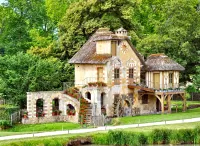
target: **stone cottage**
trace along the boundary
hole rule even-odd
[[[171,112],[171,99],[173,95],[177,94],[181,96],[185,105],[184,91],[179,88],[179,72],[185,70],[182,66],[169,58],[169,57],[163,54],[153,54],[149,56],[146,62],[137,50],[135,49],[130,40],[125,29],[121,28],[115,31],[115,34],[106,28],[101,28],[96,31],[75,55],[68,61],[75,66],[75,88],[72,90],[68,90],[65,94],[62,92],[49,92],[27,93],[27,104],[28,118],[24,120],[24,123],[32,121],[38,122],[37,114],[39,109],[38,100],[42,100],[44,104],[41,111],[45,113],[45,116],[42,116],[43,122],[56,121],[69,121],[78,122],[79,119],[84,108],[89,109],[82,113],[88,121],[91,122],[89,119],[94,116],[99,116],[103,114],[113,117],[114,116],[127,116],[141,114],[145,114],[161,112]],[[81,108],[82,99],[84,103],[88,105]],[[56,109],[60,113],[55,116],[53,114]],[[68,113],[73,111],[73,115]],[[167,103],[165,106],[165,99]]]

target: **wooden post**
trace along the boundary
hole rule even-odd
[[[162,114],[164,114],[164,95],[162,93],[161,98],[161,104]]]
[[[168,113],[171,113],[171,96],[169,94],[167,97],[168,110]]]
[[[182,96],[183,102],[183,111],[186,111],[186,103],[185,92],[184,94],[180,94],[181,98]]]
[[[185,93],[183,96],[184,100],[183,98],[183,111],[186,111],[186,102]]]

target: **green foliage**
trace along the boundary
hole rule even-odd
[[[108,145],[109,143],[109,139],[107,138],[109,138],[107,133],[102,133],[104,134],[94,134],[92,137],[92,143],[94,143],[100,145]]]
[[[65,15],[59,25],[59,29],[60,41],[62,49],[62,54],[63,58],[71,58],[80,48],[86,41],[95,31],[97,29],[100,27],[108,27],[112,30],[116,29],[122,26],[127,29],[131,30],[136,29],[138,28],[135,23],[132,22],[132,15],[134,3],[132,1],[128,0],[120,1],[122,0],[114,0],[116,1],[109,0],[105,1],[89,0],[81,0],[79,1],[71,4],[70,6],[67,10]]]
[[[4,82],[0,86],[0,93],[3,93],[3,97],[19,105],[24,106],[26,98],[26,92],[37,91],[59,90],[61,90],[62,86],[62,81],[66,81],[67,79],[65,70],[63,69],[66,65],[58,60],[54,58],[45,59],[41,59],[41,58],[36,56],[20,53],[15,54],[17,55],[9,56],[7,55],[3,57],[0,57],[0,69],[1,73],[0,76],[0,80]],[[70,70],[68,70],[69,72],[70,74]]]
[[[153,140],[153,143],[156,144],[168,144],[170,140],[170,136],[172,132],[171,130],[165,129],[155,129],[151,132],[150,136]]]
[[[11,125],[9,120],[0,120],[0,129],[6,129],[10,127]]]

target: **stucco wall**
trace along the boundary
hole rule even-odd
[[[105,84],[107,82],[107,78],[105,77],[107,77],[106,73],[107,73],[105,66],[106,65],[98,65],[82,64],[75,64],[75,86],[80,87],[85,85],[89,82],[96,82],[97,80],[97,68],[99,67],[103,67],[103,77],[105,81],[104,80]]]
[[[99,54],[111,54],[111,41],[109,40],[107,41],[97,41],[96,44],[96,53]]]

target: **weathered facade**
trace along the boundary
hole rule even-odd
[[[89,118],[105,114],[108,116],[126,116],[142,114],[148,114],[160,112],[164,113],[166,111],[165,107],[167,107],[167,112],[171,112],[171,99],[174,94],[180,95],[183,99],[185,105],[184,91],[179,89],[179,72],[184,70],[183,67],[163,54],[153,54],[145,61],[138,51],[135,49],[130,40],[125,29],[121,28],[114,33],[105,28],[101,28],[95,32],[76,54],[70,59],[70,63],[75,65],[75,86],[78,90],[75,94],[80,93],[79,97],[85,99],[92,110],[86,114]],[[24,119],[24,123],[38,123],[43,118],[42,122],[65,121],[79,122],[78,121],[80,115],[80,99],[79,100],[72,98],[71,91],[67,95],[62,92],[49,92],[27,93],[27,101],[28,119]],[[39,119],[37,114],[40,108],[37,108],[37,100],[42,99],[44,103],[43,110],[46,115]],[[60,115],[53,116],[54,109],[61,111]],[[73,116],[69,115],[68,111],[73,111]],[[55,105],[51,104],[54,99],[58,99],[54,103]],[[166,99],[167,105],[164,104]]]
[[[95,114],[101,115],[101,108],[106,107],[107,116],[121,115],[153,113],[159,112],[160,110],[164,108],[164,104],[157,95],[154,94],[155,90],[160,90],[172,88],[172,89],[179,88],[179,71],[185,70],[183,67],[163,54],[154,54],[150,56],[146,62],[143,59],[139,53],[131,43],[126,30],[122,28],[119,29],[114,33],[105,28],[97,30],[97,31],[74,56],[69,62],[75,64],[75,86],[80,89],[84,98],[87,99],[87,93],[89,93],[91,99],[88,100],[96,107]],[[98,87],[88,87],[87,84],[96,82],[103,82],[108,86],[101,90],[95,89]],[[143,80],[142,79],[141,70],[145,73]],[[183,90],[180,95],[184,94]]]

